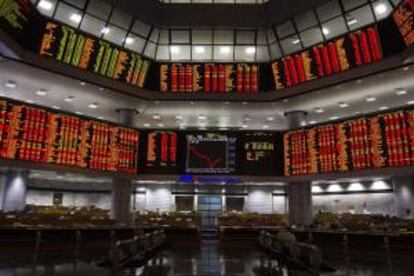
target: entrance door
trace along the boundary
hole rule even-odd
[[[222,196],[199,196],[198,201],[198,211],[201,216],[201,231],[217,231],[217,216],[221,213],[222,209]]]

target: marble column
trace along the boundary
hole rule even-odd
[[[297,225],[308,226],[312,221],[312,199],[311,182],[293,182],[288,184],[288,190],[287,188],[288,196],[289,218],[289,223],[292,225]]]
[[[29,176],[29,171],[7,171],[5,178],[5,182],[3,194],[2,204],[1,204],[3,211],[7,212],[14,211],[21,211],[25,209],[26,205],[27,188],[28,184]]]
[[[117,222],[124,223],[128,223],[131,218],[131,197],[133,185],[132,180],[127,176],[119,175],[113,178],[112,186],[111,207],[111,218],[115,219]],[[129,127],[134,127],[135,123],[135,119],[138,114],[138,110],[126,108],[116,110],[118,117],[118,122],[123,125]]]
[[[287,188],[288,196],[289,218],[289,223],[292,225],[299,225],[306,226],[310,224],[312,220],[312,201],[311,182],[293,182],[288,184],[288,190]],[[299,128],[306,125],[306,120],[307,112],[298,110],[299,111],[292,111],[285,113],[287,121],[288,128],[291,129]]]
[[[394,191],[395,213],[396,216],[404,218],[414,218],[414,176],[396,176],[392,178]]]

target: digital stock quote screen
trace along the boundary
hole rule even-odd
[[[235,171],[236,155],[236,138],[222,133],[195,133],[195,134],[186,134],[187,151],[186,162],[186,173],[213,174],[221,174],[232,173]]]

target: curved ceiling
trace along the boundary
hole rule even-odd
[[[283,22],[313,7],[328,1],[326,0],[271,0],[267,3],[262,5],[252,4],[235,5],[223,4],[165,4],[161,3],[157,0],[104,0],[126,11],[132,15],[159,26],[180,27],[234,27],[238,28],[247,27],[264,27]]]

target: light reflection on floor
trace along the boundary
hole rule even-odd
[[[288,271],[284,268],[280,268],[275,260],[271,260],[257,245],[254,240],[233,240],[229,241],[207,240],[199,241],[188,239],[182,240],[176,240],[172,241],[152,259],[141,267],[125,269],[121,271],[115,271],[97,266],[96,262],[106,255],[105,248],[82,248],[78,251],[70,250],[64,251],[60,249],[55,251],[41,252],[36,255],[28,248],[24,250],[17,250],[0,248],[0,276],[53,275],[74,275],[78,276],[89,275],[105,276],[110,275],[153,275],[160,276],[179,275],[183,276],[192,275],[210,276],[228,275],[232,276],[251,275],[273,275],[282,276],[311,275],[302,271]],[[337,268],[337,272],[323,275],[336,276],[344,275],[357,276],[379,276],[386,275],[399,276],[414,275],[414,252],[403,253],[389,252],[383,247],[354,249],[337,246],[323,246],[323,251],[325,259],[329,264]]]

